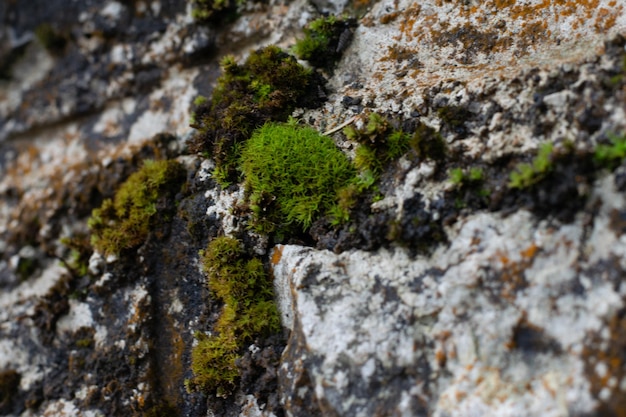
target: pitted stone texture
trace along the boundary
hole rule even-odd
[[[451,244],[439,247],[431,257],[409,257],[403,249],[383,250],[373,253],[354,251],[339,254],[291,245],[275,247],[274,272],[278,296],[291,298],[278,303],[282,306],[292,305],[293,332],[284,357],[281,378],[286,403],[294,406],[291,416],[305,415],[295,399],[308,397],[314,413],[321,409],[322,415],[361,416],[401,415],[406,416],[562,416],[591,414],[598,404],[586,369],[589,358],[585,353],[591,335],[607,334],[607,322],[624,307],[626,287],[615,283],[603,263],[620,256],[625,247],[608,224],[607,214],[623,208],[625,198],[614,189],[612,176],[596,182],[594,197],[603,202],[596,217],[580,214],[573,223],[557,227],[523,210],[507,217],[483,212],[459,220],[449,232]],[[622,371],[614,369],[617,378]]]
[[[242,189],[219,190],[210,178],[211,163],[203,163],[191,212],[208,232],[192,241],[183,238],[187,224],[179,219],[163,252],[137,254],[132,260],[93,258],[94,283],[72,281],[73,300],[67,287],[43,306],[37,304],[68,272],[55,257],[67,258],[58,237],[85,232],[90,210],[130,173],[127,159],[153,135],[166,131],[181,139],[189,136],[190,103],[199,92],[208,96],[219,73],[218,56],[229,52],[242,60],[252,48],[275,42],[288,49],[303,25],[319,11],[344,9],[346,2],[321,0],[248,4],[241,18],[219,31],[198,25],[191,20],[191,3],[182,0],[81,2],[0,2],[0,58],[16,57],[12,80],[0,80],[0,371],[12,370],[21,377],[14,409],[27,415],[126,414],[155,396],[176,404],[185,416],[206,415],[207,399],[184,390],[194,330],[205,331],[207,300],[193,244],[223,232],[245,238],[257,255],[264,255],[269,241],[246,231],[246,217],[237,215],[245,198]],[[280,372],[286,411],[293,416],[405,415],[410,416],[583,416],[618,410],[626,385],[623,349],[626,254],[624,199],[615,189],[625,168],[594,184],[589,204],[567,226],[545,216],[542,221],[519,207],[507,207],[509,214],[464,212],[447,231],[450,243],[414,259],[399,249],[333,254],[295,246],[282,246],[272,255],[284,323],[293,330]],[[625,129],[624,90],[611,88],[610,79],[623,73],[624,41],[611,36],[625,31],[624,0],[546,1],[537,0],[439,1],[381,0],[361,19],[352,44],[330,79],[329,100],[321,110],[305,112],[302,119],[325,131],[366,110],[420,121],[439,130],[460,159],[491,164],[508,157],[529,157],[541,142],[573,141],[578,149],[588,149]],[[400,159],[403,173],[394,177],[375,209],[401,221],[411,214],[404,203],[416,198],[434,212],[448,185],[433,162]],[[72,40],[62,53],[47,50],[33,38],[34,28],[46,19],[71,29]],[[460,128],[450,129],[436,111],[451,104],[470,112]],[[270,415],[259,399],[244,396],[232,401],[244,415]],[[40,262],[32,277],[21,283],[13,271],[25,255]],[[348,152],[355,147],[335,133]]]
[[[463,140],[463,152],[469,157],[492,161],[510,153],[524,153],[536,148],[539,142],[549,140],[595,141],[594,134],[605,134],[607,130],[619,131],[624,128],[622,93],[606,87],[605,81],[622,70],[623,44],[607,45],[605,41],[626,32],[626,1],[551,2],[547,1],[438,1],[418,2],[409,0],[397,2],[383,0],[375,4],[356,30],[352,41],[329,82],[331,94],[323,109],[306,112],[304,118],[312,121],[320,131],[329,130],[368,109],[405,119],[414,118],[444,132],[444,138],[455,147],[459,138]],[[444,106],[459,106],[468,112],[457,128],[447,128],[436,111]],[[360,105],[346,105],[345,97],[356,100]]]

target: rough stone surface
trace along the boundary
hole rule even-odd
[[[624,416],[626,408],[626,288],[623,283],[626,266],[626,162],[597,166],[592,150],[626,132],[626,3],[622,0],[350,1],[334,0],[247,2],[233,21],[210,25],[194,22],[191,2],[181,0],[0,2],[0,416],[178,415],[183,416],[578,416]],[[288,50],[307,22],[323,13],[355,15],[358,25],[341,46],[345,53],[332,72],[327,70],[327,100],[322,107],[293,113],[305,123],[330,134],[342,150],[354,157],[356,146],[337,127],[346,123],[361,129],[372,111],[383,115],[395,126],[411,133],[425,124],[440,133],[448,148],[445,160],[434,161],[409,152],[384,168],[375,197],[362,196],[347,223],[335,227],[328,218],[317,219],[309,234],[282,243],[250,231],[245,189],[238,183],[222,189],[212,177],[214,164],[208,155],[188,155],[185,144],[194,131],[188,126],[195,96],[209,96],[220,73],[219,59],[229,53],[242,60],[255,48],[273,43]],[[191,351],[198,333],[210,334],[221,307],[211,297],[198,264],[198,252],[219,235],[236,237],[274,273],[276,296],[286,333],[255,341],[237,362],[242,374],[239,390],[227,399],[189,389]],[[170,202],[176,213],[168,224],[157,225],[141,247],[108,258],[90,249],[87,218],[145,159],[176,158],[188,170],[187,186]],[[529,162],[544,142],[553,143],[552,170],[530,189],[509,188],[509,173],[521,162]],[[481,167],[486,191],[455,185],[447,174],[452,168]]]
[[[440,246],[433,255],[411,258],[403,248],[367,253],[356,251],[339,254],[291,245],[275,248],[280,257],[274,266],[278,292],[292,307],[283,321],[291,325],[292,333],[281,370],[286,402],[308,395],[309,389],[323,415],[428,415],[441,416],[564,415],[588,415],[596,406],[586,375],[591,359],[586,348],[590,335],[602,333],[608,319],[624,309],[624,288],[611,277],[622,251],[605,216],[624,205],[623,196],[614,189],[611,179],[604,179],[595,186],[596,197],[603,202],[594,218],[582,214],[576,221],[559,229],[523,210],[505,217],[483,213],[468,216],[449,230],[450,246]],[[606,333],[606,344],[615,336]],[[594,257],[584,255],[593,250]]]

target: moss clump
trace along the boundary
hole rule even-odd
[[[330,69],[337,61],[347,46],[352,37],[352,29],[356,24],[355,19],[348,19],[338,18],[333,16],[319,18],[310,22],[304,29],[305,38],[297,40],[293,48],[293,52],[298,58],[306,60],[316,67]]]
[[[484,186],[485,178],[484,172],[481,168],[473,167],[468,170],[464,170],[460,168],[451,169],[449,173],[449,178],[455,188],[450,192],[455,201],[455,208],[460,209],[465,207],[480,208],[485,207],[489,200],[490,190]]]
[[[454,130],[458,130],[464,123],[468,119],[471,114],[468,110],[464,108],[459,106],[450,105],[441,107],[437,111],[437,115],[445,124],[449,126]]]
[[[277,231],[279,235],[285,232],[306,231],[317,217],[328,212],[336,203],[338,191],[354,179],[355,171],[351,163],[330,138],[321,135],[313,129],[287,124],[268,123],[256,131],[243,148],[241,164],[246,186],[250,193],[249,200],[255,216],[255,225],[258,231],[266,233]]]
[[[268,121],[286,121],[296,107],[308,107],[320,105],[321,101],[319,93],[321,88],[317,77],[312,71],[301,66],[294,57],[283,52],[277,46],[268,46],[251,54],[244,64],[238,65],[232,57],[225,57],[221,62],[223,73],[219,78],[211,99],[200,103],[195,110],[193,127],[199,130],[190,143],[190,150],[196,152],[208,152],[216,161],[217,168],[225,179],[234,176],[239,151],[237,146],[246,140],[254,130]]]
[[[30,278],[35,272],[38,268],[39,264],[36,258],[28,258],[20,257],[19,262],[18,260],[17,268],[16,272],[20,279],[20,281],[24,281]]]
[[[449,176],[451,181],[454,185],[458,187],[469,186],[479,184],[483,181],[484,177],[483,170],[479,168],[473,167],[469,171],[465,171],[460,168],[455,168],[450,171]]]
[[[153,219],[159,210],[166,207],[167,200],[172,198],[180,189],[186,174],[185,170],[178,162],[170,160],[164,161],[155,161],[147,160],[141,169],[130,176],[121,186],[113,200],[109,199],[105,200],[100,208],[94,209],[88,223],[91,233],[91,243],[94,249],[105,254],[116,254],[125,249],[129,249],[139,245],[143,242],[154,225]],[[157,217],[162,220],[166,212]]]
[[[237,16],[237,9],[241,6],[245,4],[245,0],[192,0],[192,17],[199,22],[208,23],[227,23],[234,20]]]
[[[431,159],[435,161],[440,161],[445,158],[447,151],[447,147],[443,138],[436,130],[422,123],[421,123],[416,130],[409,141],[410,146],[419,159]]]
[[[368,123],[363,129],[359,129],[349,126],[344,129],[344,133],[348,139],[356,141],[360,144],[356,151],[355,160],[355,164],[361,173],[369,172],[377,178],[390,162],[398,158],[409,149],[409,143],[410,135],[400,130],[394,128],[389,121],[382,116],[376,113],[372,113],[369,117]]]
[[[626,158],[626,135],[619,136],[609,135],[610,145],[598,145],[595,149],[594,158],[600,165],[612,168],[621,163],[624,158]]]
[[[360,143],[356,149],[354,163],[359,173],[357,178],[338,192],[339,199],[337,207],[333,209],[333,217],[332,224],[336,225],[349,221],[349,213],[366,191],[377,191],[376,184],[380,176],[390,163],[398,158],[409,150],[409,143],[410,135],[399,129],[394,128],[386,118],[376,113],[371,113],[367,123],[363,129],[357,129],[349,125],[343,131],[347,138]],[[373,198],[380,198],[379,195]]]
[[[235,239],[227,237],[219,237],[210,242],[206,250],[201,254],[203,267],[208,277],[208,286],[214,297],[224,303],[220,316],[215,325],[211,336],[198,334],[198,343],[192,350],[192,368],[194,375],[192,385],[199,389],[210,391],[216,391],[219,396],[226,396],[232,392],[239,377],[236,361],[242,354],[244,349],[258,337],[263,337],[280,331],[280,318],[273,299],[273,288],[271,279],[265,271],[262,262],[256,258],[247,258],[239,242]]]
[[[70,250],[69,256],[69,260],[64,260],[63,262],[70,272],[76,277],[81,277],[86,275],[89,273],[88,268],[90,258],[93,253],[93,250],[90,244],[90,239],[88,234],[84,233],[80,233],[70,237],[63,237],[60,241],[64,246]]]
[[[508,184],[509,188],[513,188],[522,189],[530,187],[541,181],[553,169],[554,165],[552,161],[553,144],[548,142],[541,145],[538,153],[531,163],[524,163],[518,164],[510,175],[510,179]]]

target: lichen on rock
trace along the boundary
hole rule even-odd
[[[141,1],[53,2],[7,2],[0,9],[0,146],[0,414],[27,416],[66,415],[297,416],[620,416],[624,407],[624,291],[626,211],[625,113],[626,75],[625,0],[546,1],[322,0],[283,2]]]

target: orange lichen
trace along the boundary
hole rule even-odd
[[[455,393],[455,397],[457,401],[458,403],[467,397],[467,393],[464,391],[456,391]]]
[[[516,292],[528,286],[528,283],[525,272],[532,264],[540,248],[536,244],[532,243],[529,247],[519,252],[520,260],[511,260],[509,256],[501,251],[496,251],[495,258],[502,264],[499,281],[501,282],[500,295],[501,297],[509,300],[514,298]]]
[[[447,356],[446,354],[443,350],[439,349],[440,350],[437,350],[435,355],[436,361],[440,368],[444,368],[446,364],[447,360]]]
[[[594,25],[595,29],[599,32],[602,32],[607,30],[614,26],[617,18],[617,15],[605,8],[602,8],[598,10],[596,18]]]
[[[278,264],[281,260],[284,247],[283,245],[277,245],[272,254],[271,260],[271,264],[274,266]]]
[[[530,259],[534,258],[536,254],[539,249],[539,247],[533,243],[526,249],[520,252],[521,256],[525,259]]]
[[[496,9],[500,10],[505,8],[509,8],[515,5],[516,1],[517,0],[495,0],[494,3]]]
[[[439,1],[434,4],[443,10],[420,15],[419,6],[415,5],[408,8],[398,16],[396,11],[380,18],[384,24],[396,19],[400,22],[397,35],[393,35],[396,40],[406,42],[416,41],[431,41],[443,46],[456,46],[465,50],[472,48],[469,54],[461,58],[462,64],[470,64],[477,52],[488,55],[499,52],[512,52],[516,57],[528,53],[528,48],[537,45],[542,45],[553,36],[566,36],[573,39],[582,33],[562,33],[557,24],[565,19],[571,28],[579,31],[581,27],[590,26],[596,33],[603,33],[615,26],[617,19],[623,12],[623,7],[613,0],[606,6],[601,5],[600,0],[544,0],[537,3],[518,2],[517,0],[489,0],[468,5],[460,1],[453,1],[457,7],[450,9],[450,1]],[[495,10],[500,16],[495,28],[485,12]],[[449,28],[454,20],[456,28]],[[442,17],[442,12],[451,17]]]
[[[407,47],[396,44],[388,46],[388,53],[380,61],[389,61],[393,62],[402,61],[407,61],[412,59],[417,56],[417,51],[411,48],[407,48]]]
[[[411,32],[416,22],[421,10],[421,5],[414,3],[410,6],[409,6],[403,14],[403,18],[400,24],[400,32],[405,35],[408,41],[412,40],[413,36]]]
[[[383,24],[387,24],[396,20],[400,13],[399,11],[395,11],[384,15],[379,18],[380,23]]]

